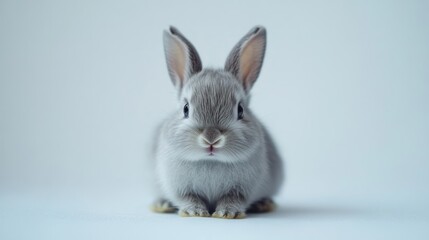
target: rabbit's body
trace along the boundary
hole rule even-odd
[[[250,82],[240,81],[244,74],[236,75],[243,70],[234,65],[233,57],[239,59],[239,49],[231,53],[229,71],[227,62],[226,70],[201,69],[201,63],[193,46],[173,27],[164,36],[167,61],[173,82],[178,87],[180,108],[167,118],[160,127],[155,140],[154,157],[161,199],[163,204],[167,202],[179,209],[179,213],[184,216],[207,216],[214,211],[213,216],[231,218],[243,217],[246,210],[254,203],[264,199],[269,199],[279,190],[283,177],[282,163],[270,135],[248,107],[249,91],[260,70],[249,74]],[[248,34],[245,40],[250,41],[262,36],[265,40],[265,30],[259,27]],[[262,58],[253,64],[258,69],[262,64]],[[254,53],[259,53],[259,57],[263,57],[263,50],[255,49]],[[262,46],[254,46],[265,49],[264,41]],[[240,48],[246,43],[239,43]]]
[[[173,129],[178,128],[178,120],[173,117],[168,118],[163,124],[157,135],[161,136],[157,144],[156,152],[157,173],[161,189],[165,198],[170,200],[174,203],[179,203],[181,194],[189,192],[195,193],[204,199],[210,207],[214,210],[216,202],[225,194],[232,189],[240,187],[247,196],[246,201],[249,204],[263,198],[269,197],[276,193],[280,185],[282,177],[281,171],[282,167],[281,160],[278,155],[274,145],[268,133],[254,115],[248,109],[247,114],[257,136],[262,136],[254,146],[248,149],[245,155],[240,158],[236,159],[221,158],[217,159],[210,156],[201,156],[196,159],[183,153],[184,146],[179,142],[175,142],[177,137],[173,136],[177,133]],[[213,95],[222,96],[222,93]],[[216,74],[215,70],[210,74]]]

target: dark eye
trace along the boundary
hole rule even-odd
[[[238,103],[238,120],[244,119],[243,118],[243,108],[240,103],[239,105]]]
[[[184,117],[187,118],[188,118],[189,114],[189,108],[188,103],[186,103],[183,110],[184,114]]]

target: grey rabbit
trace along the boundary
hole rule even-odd
[[[261,26],[255,26],[233,48],[226,61],[224,69],[203,69],[201,60],[194,46],[174,27],[170,27],[168,31],[164,31],[163,37],[165,54],[169,75],[178,93],[178,107],[159,127],[156,134],[153,157],[159,193],[158,199],[151,208],[156,212],[169,212],[178,211],[180,216],[231,218],[244,218],[247,212],[265,212],[273,210],[274,206],[272,196],[277,193],[283,180],[283,165],[272,139],[266,129],[249,108],[249,93],[261,70],[266,46],[266,29]]]

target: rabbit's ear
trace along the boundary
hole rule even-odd
[[[199,55],[194,47],[175,27],[171,26],[168,31],[164,31],[163,38],[165,55],[168,69],[170,77],[174,85],[179,89],[183,87],[185,82],[189,77],[198,72],[202,70],[202,64]]]
[[[265,52],[266,44],[266,31],[264,27],[260,26],[256,26],[249,31],[235,46],[230,53],[226,61],[225,66],[225,70],[230,72],[235,75],[238,80],[240,80],[246,92],[249,92],[254,83],[257,79],[261,69],[263,62]]]

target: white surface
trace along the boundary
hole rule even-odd
[[[137,196],[127,196],[128,200],[101,200],[103,207],[93,202],[88,205],[75,206],[66,210],[58,205],[58,201],[52,203],[35,204],[35,199],[31,199],[32,207],[26,205],[15,198],[3,198],[1,202],[0,226],[1,234],[1,239],[173,239],[199,238],[204,239],[283,239],[287,238],[296,239],[426,239],[429,233],[428,224],[428,212],[423,203],[419,206],[415,206],[407,204],[393,204],[389,201],[375,203],[362,200],[347,201],[335,199],[323,200],[314,198],[280,201],[283,205],[274,213],[255,215],[249,215],[247,219],[235,220],[226,220],[211,218],[182,218],[175,214],[157,214],[149,212],[145,203],[136,204]]]
[[[275,3],[244,1],[193,2],[95,1],[70,2],[56,1],[3,1],[0,7],[0,239],[122,239],[191,238],[262,239],[428,239],[429,165],[429,27],[429,3],[425,1],[279,1]],[[264,25],[268,31],[268,47],[263,69],[253,92],[252,107],[272,132],[286,161],[287,181],[283,192],[278,196],[279,210],[272,214],[253,216],[241,221],[224,221],[216,219],[185,219],[172,215],[155,215],[146,210],[151,200],[147,152],[154,126],[175,106],[175,91],[167,75],[162,46],[162,31],[171,24],[179,28],[196,46],[205,66],[221,66],[233,45],[255,24]]]

